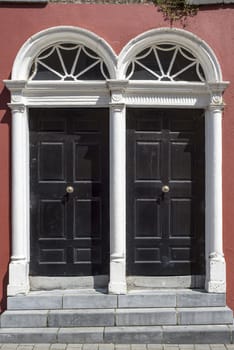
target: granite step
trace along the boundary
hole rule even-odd
[[[65,291],[37,292],[31,292],[26,295],[20,295],[7,298],[7,310],[24,310],[77,309],[89,309],[132,308],[156,308],[187,307],[185,308],[204,307],[220,307],[226,305],[225,294],[206,293],[206,292],[198,290],[167,290],[145,291],[136,291],[123,295],[110,295],[93,291],[94,292],[74,291],[67,292]]]
[[[204,307],[200,308],[149,308],[99,309],[44,310],[6,310],[1,316],[1,328],[14,328],[23,327],[27,328],[48,327],[56,328],[59,327],[81,327],[104,326],[150,326],[173,325],[199,325],[232,324],[233,320],[233,312],[227,307]]]
[[[206,344],[210,343],[223,344],[231,344],[233,339],[234,331],[233,325],[195,325],[193,326],[157,326],[111,327],[87,327],[65,328],[6,328],[0,329],[0,343],[50,343],[82,343],[131,344],[195,344]]]

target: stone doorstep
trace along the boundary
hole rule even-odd
[[[0,343],[22,343],[26,344],[39,343],[66,343],[75,344],[80,343],[128,344],[206,344],[210,343],[221,344],[231,344],[233,339],[234,327],[225,325],[206,325],[200,326],[171,326],[131,327],[98,327],[76,328],[39,328],[35,329],[29,328],[10,328],[0,329]]]
[[[30,328],[47,327],[51,328],[64,327],[121,326],[150,326],[173,325],[194,325],[233,324],[233,313],[228,307],[208,307],[206,308],[163,308],[111,309],[82,309],[60,310],[6,310],[1,316],[1,328],[16,328],[21,327]]]
[[[111,295],[95,292],[90,292],[70,291],[67,294],[66,291],[36,292],[31,292],[25,296],[21,295],[12,297],[8,297],[7,304],[8,310],[22,310],[77,309],[83,309],[124,308],[129,308],[160,307],[158,308],[183,307],[219,307],[226,305],[225,294],[208,293],[197,290],[164,290],[143,291],[135,291],[125,295]]]

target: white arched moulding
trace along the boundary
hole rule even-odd
[[[136,37],[128,43],[117,57],[111,47],[101,38],[87,30],[73,27],[64,26],[47,29],[33,36],[22,46],[15,59],[11,79],[4,82],[11,92],[12,126],[12,254],[9,271],[8,295],[27,293],[30,289],[29,276],[30,236],[29,209],[30,205],[29,192],[29,146],[28,107],[109,107],[110,111],[110,272],[109,292],[118,294],[127,292],[126,273],[126,151],[126,107],[183,108],[201,108],[205,110],[206,146],[206,206],[205,210],[206,226],[205,230],[206,254],[206,282],[205,287],[208,292],[222,293],[226,291],[225,263],[222,244],[222,112],[224,106],[222,95],[228,83],[222,81],[222,75],[219,63],[213,51],[207,44],[192,33],[179,29],[163,28],[151,30]],[[66,69],[60,80],[33,80],[31,67],[35,61],[42,58],[41,54],[50,47],[61,47],[64,43],[68,43],[88,48],[94,52],[107,67],[109,79],[94,80],[79,80],[79,76],[72,73],[73,81],[66,81]],[[164,72],[157,60],[159,72],[151,79],[132,80],[128,68],[131,63],[140,60],[140,53],[162,48],[172,48],[185,54],[185,58],[198,70],[198,79],[186,81],[174,78],[179,76],[178,72],[168,78],[172,71]]]
[[[21,48],[18,53],[15,60],[12,71],[12,80],[29,80],[29,72],[35,58],[44,50],[54,44],[70,42],[71,43],[84,45],[92,50],[103,59],[107,66],[111,78],[115,80],[115,68],[117,60],[115,53],[106,41],[95,34],[87,30],[75,27],[67,26],[62,26],[58,27],[54,27],[40,32],[29,38]]]
[[[163,28],[159,28],[161,29],[151,30],[146,32],[138,36],[132,40],[124,47],[119,56],[118,63],[118,68],[117,79],[125,79],[127,69],[130,62],[142,51],[154,45],[171,44],[178,45],[191,53],[201,63],[207,82],[222,82],[222,75],[220,66],[216,57],[212,49],[202,40],[193,34],[187,31],[179,29]]]

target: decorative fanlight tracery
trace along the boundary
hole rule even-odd
[[[202,67],[198,59],[188,50],[178,45],[172,44],[162,44],[158,45],[154,45],[141,51],[130,63],[127,69],[126,78],[134,80],[146,80],[169,81],[205,81],[205,76]]]
[[[42,51],[35,59],[30,71],[30,80],[56,80],[67,81],[90,80],[104,80],[109,78],[109,73],[103,59],[97,53],[83,45],[70,43],[58,43]]]
[[[68,43],[57,43],[44,50],[35,58],[30,71],[30,80],[53,80],[68,81],[91,80],[105,80],[110,78],[108,70],[103,58],[99,56],[96,52],[81,44]],[[125,79],[138,80],[175,81],[186,81],[203,82],[205,79],[205,75],[199,60],[195,55],[183,47],[177,44],[165,43],[150,46],[139,53],[132,59],[128,66]]]

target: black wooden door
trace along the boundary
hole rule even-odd
[[[199,110],[170,110],[148,109],[128,109],[127,114],[127,275],[136,275],[166,276],[173,275],[195,275],[204,273],[204,170],[205,166],[204,141],[204,121],[203,112]]]
[[[108,274],[109,242],[109,174],[108,131],[108,109],[50,109],[30,109],[30,159],[31,169],[30,173],[31,199],[31,250],[30,275],[64,276]]]

